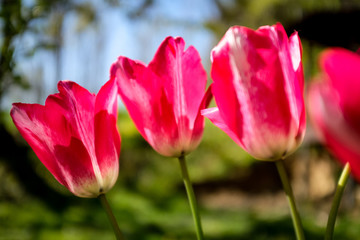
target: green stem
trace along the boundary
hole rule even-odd
[[[202,240],[204,239],[201,222],[199,212],[197,206],[195,195],[193,189],[189,176],[186,163],[185,158],[183,155],[178,158],[179,160],[182,176],[186,190],[188,197],[189,202],[193,217],[194,223],[195,223],[197,238],[198,240]]]
[[[295,230],[295,233],[298,240],[305,240],[303,230],[299,214],[296,207],[295,200],[291,186],[285,169],[283,160],[279,160],[275,162],[282,184],[288,200],[289,205],[291,212],[292,219]]]
[[[104,209],[109,219],[113,229],[115,235],[117,240],[124,240],[124,238],[122,234],[121,230],[120,230],[115,217],[106,198],[105,194],[100,194],[98,198],[99,198]]]
[[[338,210],[342,197],[344,190],[350,174],[350,167],[348,162],[343,169],[343,170],[339,179],[338,182],[334,198],[332,204],[328,219],[325,235],[325,240],[329,240],[333,239],[333,234]]]

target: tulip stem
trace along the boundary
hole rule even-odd
[[[180,155],[179,160],[182,176],[186,190],[191,210],[196,229],[197,238],[198,240],[202,240],[204,239],[199,211],[198,210],[195,196],[191,181],[190,180],[187,167],[185,157]]]
[[[338,210],[344,190],[350,174],[350,167],[348,162],[344,167],[339,179],[334,197],[329,215],[325,234],[325,240],[329,240],[333,239],[333,234]]]
[[[286,195],[288,200],[289,206],[291,211],[292,221],[295,229],[295,233],[297,238],[297,240],[305,240],[304,235],[303,228],[301,223],[300,216],[297,210],[294,195],[287,175],[284,164],[283,160],[279,160],[275,162],[282,184]]]
[[[109,219],[113,229],[115,235],[117,240],[124,240],[123,234],[122,233],[120,229],[116,220],[115,216],[114,216],[109,204],[105,195],[106,194],[100,194],[98,198],[99,198],[104,209]]]

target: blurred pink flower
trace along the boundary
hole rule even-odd
[[[219,43],[212,51],[212,67],[211,74],[213,81],[212,91],[218,107],[203,110],[202,114],[207,117],[217,126],[230,136],[239,145],[255,158],[263,160],[276,160],[284,158],[296,150],[303,140],[305,129],[305,114],[303,94],[304,78],[302,64],[302,50],[300,40],[296,32],[288,38],[282,25],[278,24],[271,26],[264,26],[256,30],[240,26],[231,27]]]
[[[111,67],[111,76],[117,80],[119,93],[129,113],[137,128],[146,141],[159,153],[165,156],[177,157],[190,152],[196,148],[201,141],[204,125],[204,119],[199,110],[204,108],[209,104],[211,97],[211,90],[205,93],[207,77],[206,73],[201,63],[200,57],[195,48],[191,46],[185,51],[185,43],[183,39],[179,37],[175,38],[167,37],[161,44],[155,55],[153,60],[146,67],[143,63],[121,56],[118,59]]]
[[[112,188],[118,178],[120,146],[120,136],[116,125],[117,117],[117,87],[114,81],[110,80],[102,87],[97,95],[91,93],[74,82],[61,80],[58,84],[59,93],[51,95],[46,99],[45,105],[33,104],[14,103],[11,112],[11,116],[20,133],[32,148],[40,160],[59,182],[67,188],[75,195],[81,197],[96,197]]]
[[[335,156],[344,164],[349,163],[352,172],[359,181],[360,179],[360,149],[359,145],[360,141],[360,55],[344,49],[338,48],[333,48],[325,51],[321,54],[320,61],[320,66],[322,70],[322,74],[318,81],[314,81],[309,87],[307,101],[309,114],[316,132],[317,132],[321,139]]]

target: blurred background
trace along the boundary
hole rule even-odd
[[[188,45],[194,45],[200,53],[204,67],[210,73],[210,52],[231,25],[240,25],[255,28],[282,22],[289,35],[298,30],[303,46],[303,59],[306,81],[310,81],[318,73],[317,58],[320,51],[329,46],[340,46],[354,51],[360,46],[360,32],[356,27],[360,20],[360,0],[258,0],[111,0],[103,1],[87,0],[0,0],[0,135],[1,139],[0,162],[0,240],[52,239],[57,240],[114,239],[110,224],[97,199],[84,199],[73,196],[53,178],[40,162],[13,125],[9,113],[12,102],[38,103],[43,104],[47,96],[57,91],[56,87],[59,80],[69,79],[78,83],[94,93],[108,80],[110,65],[121,55],[149,63],[159,45],[166,36],[182,36]],[[200,207],[205,235],[208,240],[257,239],[295,239],[287,203],[274,164],[256,161],[244,152],[225,134],[207,120],[203,140],[198,149],[188,156],[188,166]],[[119,128],[122,137],[121,166],[119,178],[116,185],[107,195],[120,226],[128,239],[147,240],[166,240],[195,239],[195,232],[177,160],[159,156],[142,138],[133,125],[124,107],[120,104]],[[317,141],[309,124],[304,142],[298,151],[285,161],[302,217],[307,239],[322,239],[333,194],[341,168],[337,162]],[[360,239],[359,186],[351,179],[347,186],[341,206],[334,239]]]

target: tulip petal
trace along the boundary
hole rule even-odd
[[[303,98],[304,86],[304,74],[302,62],[302,47],[299,36],[296,31],[289,37],[289,50],[293,65],[294,70],[299,84],[295,85],[295,89],[294,94],[296,94],[296,105],[298,109],[299,118],[299,125],[297,137],[301,142],[305,134],[306,122],[306,114],[304,102]]]
[[[302,61],[302,46],[297,32],[294,32],[289,38],[289,51],[293,67],[293,69],[295,72],[297,76],[297,78],[295,78],[299,81],[299,85],[301,88],[301,92],[303,92],[304,82],[304,77]]]
[[[60,144],[66,145],[70,144],[70,136],[66,130],[67,123],[65,118],[59,115],[57,111],[51,113],[55,115],[49,115],[45,110],[45,106],[37,104],[32,104],[14,103],[10,113],[15,125],[25,140],[26,140],[40,160],[61,184],[67,186],[67,182],[65,181],[65,177],[58,164],[55,160],[54,151],[54,146],[53,141],[56,140],[60,146]],[[60,134],[53,137],[54,132],[50,129],[63,129],[63,135]]]
[[[322,68],[327,74],[331,83],[336,90],[344,116],[356,131],[360,134],[360,111],[358,111],[360,99],[359,88],[360,90],[360,56],[356,53],[351,52],[347,50],[338,48],[335,48],[324,52],[321,56],[320,60],[320,64]]]
[[[94,115],[95,95],[91,93],[87,90],[74,82],[68,81],[59,81],[58,86],[59,94],[50,95],[45,103],[50,107],[57,107],[53,105],[55,104],[62,108],[62,112],[63,114],[71,124],[72,126],[76,126],[77,133],[79,138],[84,142],[85,146],[92,146],[92,139],[94,139],[94,130],[93,119]],[[94,149],[88,149],[89,153],[94,153]]]
[[[107,188],[100,190],[106,192],[115,184],[118,175],[119,163],[118,161],[120,153],[120,136],[116,125],[117,119],[117,86],[115,80],[113,79],[105,84],[100,90],[96,97],[95,108],[95,148],[97,161],[103,179],[106,184],[102,184]]]
[[[305,110],[303,97],[304,81],[303,70],[301,62],[302,52],[300,40],[295,31],[288,40],[285,30],[282,25],[278,23],[275,27],[280,42],[279,57],[281,63],[284,80],[284,86],[291,116],[290,124],[290,128],[289,136],[296,136],[290,140],[288,144],[288,149],[295,149],[303,139],[305,132]]]
[[[216,47],[212,51],[211,56],[212,60],[212,64],[211,75],[214,82],[213,83],[212,92],[215,98],[216,103],[218,107],[222,118],[227,125],[232,129],[240,136],[242,135],[242,117],[240,111],[240,106],[237,100],[237,96],[235,90],[233,86],[233,78],[234,78],[231,64],[229,64],[229,54],[230,48],[229,44],[227,40],[232,33],[228,31],[224,37]]]
[[[117,61],[111,66],[111,78],[116,78],[118,86],[118,91],[129,113],[141,135],[146,139],[145,129],[150,128],[153,124],[148,122],[152,119],[147,116],[152,116],[152,106],[157,102],[155,98],[160,94],[152,91],[157,89],[157,77],[152,74],[141,62],[131,60],[125,57],[119,57]],[[152,85],[150,80],[154,80],[154,84]]]
[[[201,114],[209,119],[214,125],[218,127],[226,133],[234,142],[243,147],[244,147],[241,142],[236,133],[230,129],[226,122],[222,119],[219,109],[216,107],[212,108],[210,108],[202,110],[201,113]]]
[[[55,159],[59,167],[63,173],[66,183],[66,187],[75,195],[81,197],[95,197],[99,195],[99,190],[101,187],[98,182],[94,174],[92,162],[88,152],[82,141],[76,138],[72,138],[70,144],[66,146],[58,145],[54,146],[52,162]]]
[[[211,101],[212,97],[212,85],[210,85],[210,86],[207,90],[203,98],[199,107],[198,114],[195,120],[193,128],[192,136],[190,140],[189,145],[187,148],[189,152],[195,149],[196,149],[200,142],[202,137],[205,124],[204,117],[202,114],[202,110],[206,108],[207,108]]]
[[[161,88],[161,92],[159,95],[160,99],[152,106],[152,114],[150,119],[149,117],[149,121],[151,121],[151,125],[146,129],[146,138],[149,143],[154,149],[160,153],[165,156],[173,156],[180,155],[183,150],[184,145],[180,142],[179,129],[176,123],[175,114],[173,109],[173,105],[169,101],[166,96],[165,90]],[[188,118],[184,118],[180,120],[185,124],[188,124]],[[187,136],[187,132],[182,134]]]

